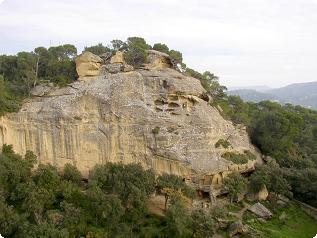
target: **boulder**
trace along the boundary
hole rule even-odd
[[[134,70],[134,67],[132,65],[124,64],[123,67],[123,71],[125,72],[129,72]]]
[[[257,203],[247,209],[256,215],[262,218],[267,219],[271,218],[273,216],[272,212],[265,207],[265,206],[258,202],[259,203]]]
[[[288,204],[287,203],[281,200],[277,200],[276,204],[277,202],[277,206],[278,204],[280,207],[284,207]]]
[[[125,63],[124,59],[123,52],[119,51],[117,51],[115,55],[111,57],[110,63],[113,64],[123,64]]]
[[[118,73],[123,71],[123,65],[121,64],[106,64],[108,65],[104,65],[102,68],[106,70],[108,72],[113,74]]]
[[[154,50],[148,50],[148,63],[146,66],[146,68],[151,69],[155,69],[172,68],[173,66],[173,65],[170,58],[168,54],[164,53]]]
[[[267,200],[269,193],[265,185],[264,186],[258,193],[257,196],[257,200],[262,201],[263,201]]]
[[[41,84],[39,85],[38,85],[31,90],[30,93],[32,96],[36,96],[41,97],[46,95],[50,93],[49,92],[55,89],[54,85],[50,84]]]
[[[111,52],[107,52],[102,54],[99,56],[103,59],[104,63],[108,64],[108,62],[109,64],[112,56],[112,53]]]
[[[101,69],[101,63],[104,61],[98,56],[93,54],[93,53],[87,51],[79,55],[75,60],[77,73],[78,73],[80,80],[86,81],[87,79],[84,77],[96,76],[100,75]]]
[[[241,221],[237,221],[235,222],[234,222],[229,226],[228,231],[229,237],[231,237],[235,236],[239,234],[243,234],[246,233],[246,229],[242,223]]]

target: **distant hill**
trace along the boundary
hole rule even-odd
[[[228,95],[237,95],[241,97],[245,101],[258,102],[264,100],[268,100],[277,101],[281,103],[290,103],[296,105],[300,105],[309,108],[317,109],[317,80],[316,82],[300,83],[292,84],[284,87],[273,89],[265,90],[265,92],[257,90],[251,89],[244,89],[232,90],[228,91]]]
[[[249,90],[255,90],[259,92],[264,92],[274,89],[265,85],[254,85],[254,86],[238,87],[239,86],[229,87],[228,88],[229,91],[242,90],[246,89]]]

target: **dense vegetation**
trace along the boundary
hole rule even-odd
[[[143,170],[141,166],[135,164],[127,165],[110,163],[97,166],[90,172],[88,182],[83,181],[80,173],[74,166],[67,164],[62,172],[58,172],[54,166],[40,164],[35,170],[33,167],[37,159],[32,152],[27,152],[24,158],[14,153],[11,146],[4,145],[0,154],[0,232],[5,237],[112,237],[159,237],[181,237],[201,237],[212,235],[214,231],[215,217],[198,210],[191,212],[186,205],[195,195],[194,191],[183,182],[181,178],[173,175],[162,175],[155,179],[154,173],[150,170]],[[169,205],[166,209],[166,217],[160,217],[148,214],[147,199],[155,192],[168,192],[169,200]]]
[[[67,165],[61,174],[53,166],[41,165],[33,170],[35,156],[29,151],[24,158],[14,153],[10,146],[3,146],[0,158],[0,227],[3,234],[9,237],[76,237],[80,236],[95,237],[155,237],[159,233],[164,237],[204,237],[212,235],[215,231],[217,212],[207,213],[200,211],[191,212],[186,207],[195,194],[178,176],[164,175],[156,179],[151,171],[144,171],[139,165],[121,165],[109,164],[96,167],[90,174],[88,183],[82,181],[81,175],[75,167]],[[253,142],[264,155],[270,156],[267,163],[257,169],[247,182],[241,175],[233,174],[224,181],[230,196],[233,200],[248,186],[255,192],[261,190],[265,185],[270,191],[292,197],[317,207],[317,112],[298,106],[282,105],[268,101],[257,103],[247,103],[235,96],[227,96],[225,92],[226,88],[219,84],[218,77],[208,71],[201,73],[187,67],[180,52],[171,49],[165,44],[157,43],[151,46],[143,38],[131,37],[125,41],[114,40],[107,46],[100,44],[84,48],[96,54],[113,53],[117,50],[122,50],[126,61],[137,68],[142,66],[147,60],[146,50],[153,49],[168,54],[178,62],[180,71],[199,80],[212,99],[211,105],[218,107],[223,116],[238,124],[244,124]],[[32,52],[21,52],[14,56],[0,55],[0,115],[18,110],[23,99],[30,96],[30,91],[34,86],[44,83],[52,83],[61,87],[77,79],[74,61],[78,51],[72,44],[48,48],[38,47]],[[154,191],[165,195],[166,214],[164,218],[150,215],[147,210],[146,201]],[[244,163],[249,159],[254,159],[254,155],[247,152],[243,154],[228,153],[223,153],[223,157],[236,163]],[[230,148],[230,142],[226,140],[219,140],[214,147]],[[153,128],[153,134],[159,133],[159,128]]]
[[[275,159],[277,163],[275,170],[276,173],[281,175],[282,179],[286,179],[288,185],[295,198],[308,203],[312,205],[317,206],[317,133],[317,112],[312,110],[301,107],[288,104],[284,106],[274,102],[266,101],[258,103],[245,103],[239,97],[233,96],[226,96],[213,103],[220,105],[222,110],[223,115],[237,124],[243,124],[247,126],[248,131],[253,143],[259,148],[264,155],[268,155]],[[271,166],[268,170],[274,170]]]

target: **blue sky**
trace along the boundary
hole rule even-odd
[[[86,45],[91,45],[100,42],[105,44],[112,39],[124,39],[129,36],[143,36],[149,43],[164,42],[172,48],[182,51],[186,65],[201,71],[209,70],[219,75],[222,83],[229,86],[266,85],[276,87],[298,82],[317,81],[317,0],[172,0],[32,0],[0,0],[0,54],[14,54],[19,51],[30,51],[39,46],[49,46],[66,43],[75,44],[80,50]]]

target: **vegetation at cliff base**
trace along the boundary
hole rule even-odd
[[[222,109],[222,115],[237,124],[243,124],[247,126],[247,130],[253,143],[257,146],[264,155],[270,156],[267,160],[276,160],[277,164],[276,166],[268,168],[267,172],[263,172],[261,168],[255,172],[256,175],[263,174],[270,174],[269,170],[274,171],[281,177],[278,181],[284,181],[295,198],[317,207],[317,188],[315,184],[317,177],[317,111],[301,107],[288,104],[284,105],[268,101],[264,101],[259,103],[247,103],[242,101],[239,97],[233,96],[226,96],[216,102]],[[276,182],[276,181],[265,180],[268,188]]]
[[[61,172],[51,165],[40,165],[34,168],[36,158],[30,150],[23,156],[14,153],[11,146],[4,145],[0,157],[0,232],[6,237],[185,237],[208,237],[213,235],[217,229],[217,218],[225,216],[213,207],[208,213],[201,210],[193,211],[187,208],[195,195],[194,191],[183,182],[182,178],[166,174],[156,177],[151,169],[146,171],[139,165],[108,164],[97,166],[91,171],[87,182],[76,168],[68,163]],[[257,167],[255,172],[247,179],[239,174],[233,173],[223,181],[232,201],[237,199],[238,195],[248,188],[255,193],[260,191],[265,185],[269,191],[305,202],[317,207],[317,112],[303,107],[264,101],[257,103],[243,102],[239,97],[226,95],[226,87],[220,84],[218,76],[209,71],[199,72],[190,68],[185,64],[182,53],[169,47],[163,43],[156,43],[152,46],[140,37],[130,37],[124,41],[116,39],[108,43],[88,46],[83,49],[98,55],[111,54],[118,50],[123,51],[125,61],[139,70],[147,61],[147,50],[152,49],[168,54],[177,64],[179,72],[197,79],[206,91],[204,99],[212,106],[218,109],[221,114],[240,128],[246,127],[252,142],[264,156],[265,163]],[[0,116],[19,110],[25,98],[31,97],[31,91],[35,86],[43,84],[52,84],[62,87],[77,80],[77,76],[74,60],[79,52],[74,45],[65,44],[60,46],[35,48],[32,52],[20,52],[15,55],[0,55]],[[264,232],[264,237],[303,237],[313,234],[314,223],[295,206],[287,208],[290,219],[281,224],[275,219],[262,225],[255,223],[249,225]],[[155,193],[165,196],[165,217],[150,214],[147,205],[148,198]],[[249,151],[238,153],[227,151],[222,154],[223,158],[236,164],[244,164],[257,158]],[[229,139],[220,139],[214,146],[219,149],[231,149]],[[304,233],[300,233],[291,228],[296,225],[290,220],[295,219]],[[154,136],[160,133],[160,128],[156,127],[151,130]]]
[[[77,168],[69,164],[65,165],[63,171],[59,171],[53,166],[40,164],[35,169],[36,157],[32,152],[28,151],[24,157],[14,153],[11,146],[3,145],[0,155],[0,233],[5,237],[53,237],[165,237],[202,237],[206,235],[211,236],[214,232],[214,218],[204,212],[192,212],[185,202],[191,203],[191,199],[195,196],[195,192],[183,182],[181,178],[174,175],[161,175],[156,179],[152,171],[143,169],[140,165],[134,164],[127,165],[110,163],[96,166],[89,174],[88,182],[84,180]],[[147,201],[154,192],[159,193],[167,189],[171,189],[169,205],[166,209],[166,215],[162,217],[148,213]],[[212,228],[204,231],[203,227]]]

